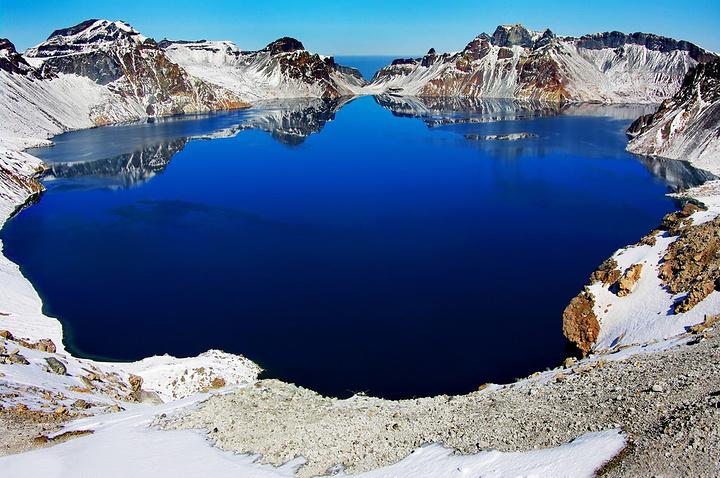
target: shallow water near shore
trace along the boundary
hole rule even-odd
[[[565,305],[584,285],[590,272],[614,250],[639,239],[676,206],[664,193],[703,181],[707,177],[683,163],[642,160],[625,152],[624,128],[643,111],[637,107],[563,109],[512,102],[446,102],[367,97],[349,101],[301,100],[269,103],[248,111],[175,118],[68,133],[54,138],[57,146],[32,152],[52,165],[42,200],[9,221],[1,232],[7,257],[18,263],[41,295],[47,314],[62,319],[69,351],[80,355],[130,361],[163,352],[186,357],[214,348],[245,355],[267,369],[266,375],[302,385],[327,395],[344,396],[360,391],[389,398],[469,392],[485,382],[505,382],[559,363],[566,354],[560,319]],[[531,137],[514,141],[476,140],[468,138],[529,132]]]

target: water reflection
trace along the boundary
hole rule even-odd
[[[701,184],[709,180],[718,178],[709,172],[694,168],[688,162],[661,158],[638,156],[638,160],[655,176],[663,180],[668,187],[674,192],[678,192]]]
[[[337,111],[351,100],[347,99],[325,100],[314,98],[264,102],[253,109],[241,112],[183,116],[159,119],[148,123],[118,126],[74,132],[54,138],[55,145],[50,148],[39,148],[29,151],[47,162],[49,166],[47,176],[49,180],[71,178],[75,180],[73,184],[59,184],[55,187],[72,188],[91,187],[83,184],[82,178],[94,178],[93,187],[123,188],[141,184],[162,172],[178,152],[182,151],[186,144],[192,140],[229,138],[249,129],[267,132],[277,141],[288,146],[299,146],[312,134],[320,132],[328,122],[333,120]]]
[[[188,142],[189,138],[180,138],[161,143],[148,146],[141,150],[108,158],[86,161],[48,163],[49,168],[46,179],[92,177],[102,181],[102,185],[106,187],[127,188],[147,181],[164,170],[174,155],[183,149]],[[82,184],[70,185],[75,188],[82,187]],[[95,182],[91,187],[96,187],[100,184]]]
[[[352,100],[347,98],[328,100],[310,98],[289,101],[288,100],[262,103],[256,108],[252,110],[244,122],[231,129],[228,133],[235,135],[241,131],[250,129],[268,132],[275,140],[290,146],[301,145],[310,135],[320,132],[328,122],[334,120],[336,112]]]
[[[631,121],[656,109],[655,105],[628,104],[620,105],[612,105],[588,103],[564,104],[534,100],[508,99],[490,99],[451,97],[413,97],[389,95],[380,95],[375,97],[377,103],[397,117],[421,118],[429,127],[461,123],[486,123],[500,121],[513,121],[560,115],[581,116],[600,116]]]
[[[70,188],[127,188],[146,182],[164,170],[173,158],[190,140],[229,138],[249,130],[263,131],[282,144],[292,147],[302,145],[310,135],[319,133],[351,99],[345,98],[330,100],[308,98],[264,102],[249,110],[227,113],[182,116],[160,119],[151,122],[79,131],[56,137],[52,148],[40,148],[31,151],[49,164],[48,179],[73,179],[56,182],[53,187]],[[606,149],[591,137],[593,132],[584,130],[572,121],[554,123],[550,127],[531,121],[538,118],[563,116],[576,117],[604,116],[623,121],[630,121],[653,110],[653,105],[616,105],[582,104],[560,105],[548,102],[501,99],[414,97],[381,95],[374,97],[375,103],[397,117],[420,119],[430,128],[458,133],[457,141],[501,159],[513,160],[523,155],[545,156],[547,151],[561,149],[572,154],[585,147],[584,155],[613,157],[621,154],[613,144]],[[694,169],[688,163],[664,159],[639,158],[642,164],[675,191],[699,184],[713,177],[708,173]],[[559,129],[572,130],[559,135],[554,135]],[[509,134],[513,139],[497,140]],[[591,143],[594,147],[587,149],[585,145]],[[618,127],[618,134],[622,134],[622,127]]]
[[[389,95],[380,95],[375,97],[376,102],[395,116],[417,118],[421,119],[430,127],[453,124],[483,123],[501,121],[507,121],[536,118],[536,117],[557,115],[561,109],[560,104],[535,101],[529,101],[509,99],[487,99],[452,97],[413,97]]]

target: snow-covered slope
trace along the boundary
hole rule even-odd
[[[193,75],[237,93],[247,100],[308,97],[334,98],[359,94],[366,83],[357,70],[336,64],[333,58],[312,53],[304,49],[302,43],[294,39],[285,37],[277,40],[258,51],[241,51],[234,43],[227,41],[174,41],[164,40],[159,44],[170,59],[180,65]]]
[[[720,170],[720,59],[709,63],[701,64],[689,72],[683,83],[682,87],[675,96],[663,102],[655,113],[638,118],[628,130],[628,135],[632,138],[628,145],[628,150],[638,154],[685,160],[692,159],[694,166],[719,174]]]
[[[498,27],[492,36],[484,33],[475,38],[460,52],[437,54],[433,48],[421,59],[398,59],[377,73],[366,91],[376,93],[386,92],[399,95],[424,96],[449,96],[528,99],[558,101],[585,101],[609,103],[656,103],[675,93],[688,70],[699,63],[714,59],[715,55],[687,42],[641,33],[626,35],[618,32],[600,33],[576,38],[555,36],[549,29],[542,32],[529,31],[520,25],[504,25]]]

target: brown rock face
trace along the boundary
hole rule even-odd
[[[690,327],[689,331],[694,334],[702,334],[706,330],[711,327],[713,327],[720,322],[720,315],[709,316],[709,315],[705,317],[703,322],[694,326]]]
[[[680,237],[669,246],[660,269],[659,277],[672,293],[688,292],[686,296],[675,304],[675,313],[683,313],[689,311],[697,304],[703,300],[720,285],[720,216],[711,221],[700,225],[687,225],[679,232]]]
[[[602,263],[598,268],[598,269],[591,274],[590,279],[591,283],[597,282],[601,282],[605,285],[610,285],[616,282],[620,277],[621,273],[614,258],[609,258]]]
[[[684,205],[682,210],[671,213],[664,216],[661,222],[660,229],[666,231],[672,235],[678,235],[683,227],[691,224],[691,221],[687,219],[694,213],[706,209],[705,207],[689,202]]]
[[[508,48],[503,47],[499,49],[498,54],[498,59],[503,59],[512,58],[513,54],[512,50]]]
[[[24,347],[41,351],[51,353],[55,353],[57,349],[53,341],[49,339],[40,339],[39,341],[34,343],[23,340],[18,340],[18,343]]]
[[[563,313],[563,333],[566,338],[573,343],[585,354],[589,352],[593,344],[597,339],[600,329],[598,321],[593,311],[594,303],[594,296],[586,290],[582,292],[572,300]]]
[[[543,50],[539,50],[532,53],[525,62],[519,65],[518,84],[521,86],[518,92],[517,96],[529,99],[533,99],[549,101],[562,102],[573,99],[567,91],[563,83],[563,76],[560,70],[560,65]]]
[[[141,389],[143,382],[143,381],[142,377],[135,375],[131,374],[128,379],[130,385],[134,393],[135,392],[139,392]]]
[[[620,297],[624,297],[631,293],[640,277],[642,269],[642,264],[634,264],[627,269],[619,279],[617,282],[617,295]]]
[[[303,44],[299,40],[289,37],[283,37],[268,44],[265,48],[267,50],[272,54],[284,53],[296,51],[305,49]]]

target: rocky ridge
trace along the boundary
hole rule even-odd
[[[313,97],[332,99],[360,94],[366,82],[356,69],[337,64],[333,58],[309,52],[300,41],[293,38],[285,37],[272,42],[259,51],[242,51],[234,43],[227,41],[177,41],[163,40],[159,45],[171,59],[197,77],[226,88],[250,100],[257,100],[283,97],[288,98]]]
[[[0,69],[7,72],[22,75],[29,75],[35,78],[39,79],[43,77],[43,75],[29,64],[24,57],[17,52],[14,44],[7,39],[0,38]]]
[[[579,38],[557,36],[548,29],[541,32],[531,31],[518,24],[498,26],[492,36],[484,33],[475,38],[460,52],[438,54],[433,48],[424,57],[416,59],[399,59],[377,72],[368,89],[375,92],[385,92],[397,95],[464,97],[514,98],[564,102],[644,103],[659,102],[677,91],[684,76],[691,67],[714,59],[715,55],[691,43],[644,33],[623,34],[617,31],[584,36]]]

